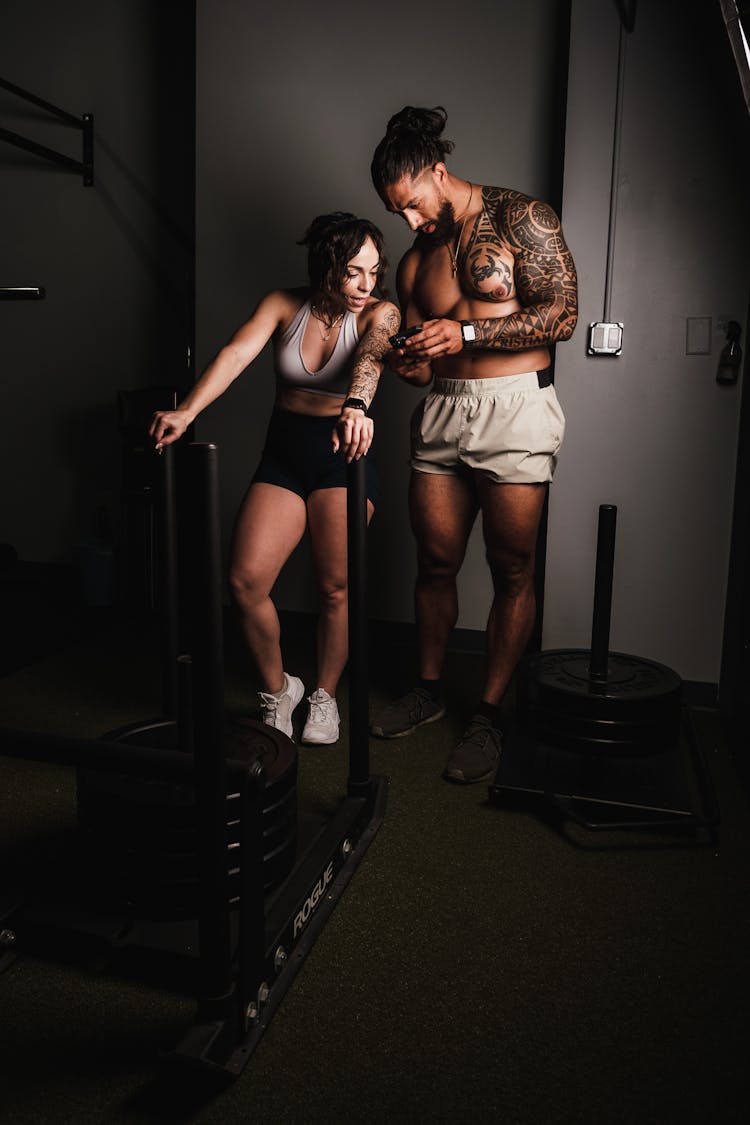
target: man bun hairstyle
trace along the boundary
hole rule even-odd
[[[379,256],[378,278],[376,288],[384,294],[383,282],[388,267],[382,233],[373,223],[347,212],[334,212],[314,217],[304,237],[297,243],[308,247],[308,273],[311,289],[320,293],[319,305],[321,313],[332,318],[338,315],[343,306],[341,288],[346,276],[347,264],[358,254],[368,236],[372,239]]]
[[[431,109],[406,106],[389,120],[385,136],[377,146],[371,162],[371,176],[376,190],[382,198],[385,189],[406,175],[413,178],[424,169],[444,160],[453,150],[454,143],[441,137],[447,121],[447,112],[441,105]]]

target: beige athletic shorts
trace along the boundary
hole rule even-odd
[[[410,464],[415,471],[454,476],[464,468],[482,472],[498,483],[538,483],[552,480],[565,429],[565,420],[553,386],[539,384],[548,380],[548,373],[535,371],[500,378],[471,380],[436,379],[431,390],[412,415],[412,454]]]

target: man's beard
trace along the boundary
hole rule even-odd
[[[447,200],[441,204],[435,223],[435,230],[429,233],[420,232],[422,238],[431,246],[444,245],[451,241],[454,235],[456,223],[453,205]]]

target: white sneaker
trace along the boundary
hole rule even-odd
[[[293,738],[292,713],[304,695],[304,683],[298,678],[284,673],[285,683],[281,691],[277,693],[259,693],[262,721],[268,725],[280,730],[289,737]]]
[[[324,689],[318,688],[308,699],[309,707],[307,720],[302,735],[303,743],[324,745],[335,743],[339,737],[339,731],[340,719],[336,699],[331,697]]]

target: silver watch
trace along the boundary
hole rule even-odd
[[[464,346],[468,345],[476,341],[476,331],[475,327],[471,321],[461,320],[461,332]]]

